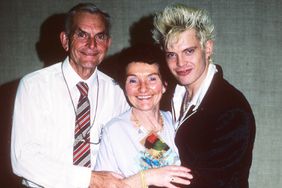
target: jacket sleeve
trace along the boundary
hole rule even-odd
[[[232,109],[227,111],[217,118],[216,122],[210,126],[214,126],[210,131],[208,138],[209,143],[203,146],[201,150],[197,151],[197,158],[192,171],[194,178],[189,188],[224,187],[224,188],[233,187],[247,187],[247,181],[252,158],[252,152],[254,137],[254,119],[252,113],[246,111],[241,109]]]

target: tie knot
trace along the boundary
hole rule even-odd
[[[84,82],[80,82],[76,85],[80,92],[82,96],[87,96],[88,94],[88,85]]]

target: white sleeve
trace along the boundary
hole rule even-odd
[[[111,139],[114,138],[115,135],[111,134],[111,131],[110,131],[108,126],[106,125],[103,131],[102,139],[101,142],[97,158],[96,164],[94,168],[95,171],[110,171],[118,173],[120,173],[115,156],[116,156],[114,150],[114,144]],[[120,146],[115,146],[118,147],[122,147]]]
[[[41,102],[38,92],[34,91],[22,80],[19,85],[15,101],[11,142],[11,159],[13,170],[13,172],[19,176],[44,187],[60,188],[69,187],[67,188],[76,187],[88,187],[90,182],[91,172],[91,168],[80,167],[69,164],[63,161],[58,161],[53,158],[53,153],[50,154],[50,146],[46,148],[47,144],[42,141],[44,131],[41,130],[44,125],[45,127],[44,120],[46,116],[44,113],[44,101]]]

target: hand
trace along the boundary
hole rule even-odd
[[[163,187],[173,188],[177,188],[178,187],[172,183],[187,185],[188,185],[192,182],[190,182],[193,177],[190,169],[184,167],[171,165],[173,166],[168,166],[159,168],[151,169],[144,171],[146,184],[149,185],[153,185]]]
[[[99,171],[93,171],[91,175],[90,184],[89,188],[128,188],[128,186],[122,181],[124,177],[118,174],[113,172]]]

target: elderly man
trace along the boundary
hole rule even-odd
[[[61,32],[60,37],[63,48],[68,52],[68,56],[64,61],[27,75],[20,82],[16,97],[15,104],[13,122],[11,152],[12,167],[15,174],[23,178],[23,184],[28,187],[69,188],[74,187],[78,188],[108,187],[106,186],[123,187],[127,186],[121,181],[122,177],[115,173],[103,172],[92,172],[95,163],[103,125],[113,117],[128,109],[128,105],[121,89],[112,79],[96,68],[102,62],[111,43],[109,31],[110,27],[109,15],[90,3],[84,3],[76,6],[69,11],[66,17],[65,30]]]

